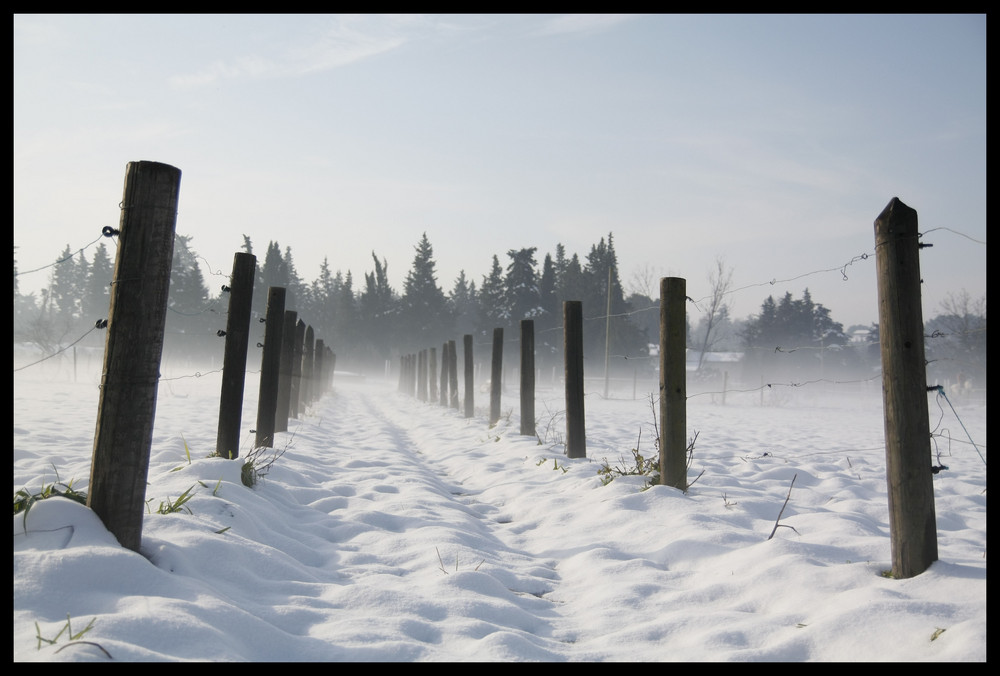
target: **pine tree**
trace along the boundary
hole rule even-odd
[[[534,319],[542,315],[541,296],[535,266],[534,254],[537,249],[533,247],[517,250],[508,250],[508,257],[512,260],[508,265],[504,282],[505,304],[510,313],[509,321],[512,328],[516,328],[521,319]]]
[[[455,330],[457,334],[462,335],[474,333],[479,325],[479,308],[475,284],[467,280],[464,270],[461,270],[449,298],[450,311],[455,319]]]
[[[446,297],[437,284],[433,254],[433,249],[425,232],[415,249],[416,253],[412,267],[404,282],[404,291],[400,302],[401,318],[406,338],[406,349],[419,349],[437,344],[445,336],[451,333],[450,322],[446,312]]]
[[[483,280],[478,297],[479,301],[479,314],[480,318],[479,331],[481,335],[490,336],[495,328],[507,328],[510,316],[510,312],[506,304],[506,298],[503,271],[499,263],[498,257],[494,254],[490,273]]]
[[[84,318],[88,319],[107,319],[110,303],[110,286],[113,279],[113,263],[110,259],[105,245],[103,241],[96,249],[87,280],[86,292],[84,298]]]
[[[386,260],[380,262],[373,250],[372,255],[376,269],[371,273],[365,273],[365,288],[362,292],[359,301],[359,319],[361,331],[359,342],[366,345],[371,357],[387,359],[391,352],[393,329],[398,313],[398,304],[395,293],[388,282]]]

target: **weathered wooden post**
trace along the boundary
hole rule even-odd
[[[440,373],[440,405],[446,407],[449,405],[448,389],[448,382],[449,360],[448,350],[449,346],[447,340],[442,346],[441,372]]]
[[[251,254],[239,252],[235,254],[230,284],[230,298],[225,337],[225,346],[216,453],[223,458],[236,458],[239,454],[240,434],[247,359],[253,288],[256,271],[256,257]]]
[[[255,442],[256,448],[273,446],[280,374],[280,370],[286,289],[282,287],[269,287],[265,320],[265,337],[262,355]]]
[[[502,378],[503,328],[494,328],[493,336],[491,366],[491,388],[490,411],[489,425],[492,427],[499,421],[501,405]]]
[[[920,285],[918,227],[917,212],[894,197],[875,221],[876,256],[879,305],[879,324],[885,427],[889,514],[892,556],[892,573],[894,578],[909,578],[924,572],[938,557],[927,396],[926,368]]]
[[[423,402],[427,402],[427,353],[426,349],[421,349],[418,354],[417,375],[417,395],[419,400]]]
[[[310,405],[313,399],[312,386],[313,388],[314,348],[314,331],[311,325],[307,325],[303,345],[300,396],[300,408],[305,409],[306,406]]]
[[[464,418],[472,418],[474,414],[474,372],[473,349],[473,334],[465,334],[463,337],[464,359],[464,384],[465,388],[464,397]]]
[[[290,407],[291,384],[292,378],[292,362],[294,355],[294,341],[297,319],[297,311],[285,310],[282,325],[281,353],[279,367],[278,397],[276,406],[275,423],[274,428],[276,432],[287,432]]]
[[[429,394],[428,399],[430,402],[434,402],[437,398],[437,380],[436,376],[437,372],[437,352],[436,347],[431,347],[429,350],[428,375]]]
[[[582,301],[564,301],[563,309],[566,413],[567,425],[566,448],[567,456],[571,458],[586,458],[586,446],[584,396],[583,331],[582,308]]]
[[[524,319],[520,322],[521,356],[520,366],[521,370],[520,377],[520,431],[522,435],[534,436],[536,432],[535,427],[534,402],[535,371],[534,362],[534,325],[533,320]]]
[[[122,546],[136,552],[140,550],[147,478],[154,423],[158,382],[170,280],[181,170],[165,164],[144,161],[127,164],[118,235],[118,249],[112,283],[105,352],[87,503]]]
[[[301,397],[302,363],[303,348],[306,325],[300,317],[297,321],[292,344],[292,361],[290,397],[289,400],[289,413],[291,418],[298,419],[301,405],[300,402]]]
[[[459,409],[458,390],[457,367],[457,355],[456,344],[453,339],[448,342],[448,359],[450,407],[455,409]]]
[[[319,400],[324,394],[326,387],[326,374],[324,370],[325,347],[323,339],[316,339],[315,344],[313,362],[313,401]]]
[[[660,468],[661,484],[687,491],[686,394],[686,305],[686,279],[672,278],[661,278],[660,321],[660,377],[659,384],[660,406]]]

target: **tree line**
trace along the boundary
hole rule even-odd
[[[506,363],[515,363],[520,319],[532,319],[535,326],[536,363],[541,370],[562,367],[562,302],[580,299],[584,309],[584,351],[590,373],[603,372],[605,353],[613,370],[656,376],[657,359],[649,350],[658,344],[659,299],[649,280],[637,282],[626,297],[611,232],[581,257],[559,244],[539,259],[538,247],[526,247],[491,256],[489,272],[476,280],[462,270],[446,289],[439,281],[432,245],[425,232],[414,246],[414,255],[400,290],[389,284],[388,262],[372,251],[372,269],[357,283],[351,271],[333,270],[325,257],[315,280],[304,282],[296,267],[291,248],[270,240],[261,257],[250,238],[244,235],[241,250],[257,256],[252,333],[263,341],[268,286],[286,288],[286,309],[295,310],[338,355],[338,364],[364,372],[382,373],[386,361],[472,333],[478,359],[489,360],[494,328],[504,328]],[[688,309],[687,344],[694,377],[709,377],[720,368],[705,357],[723,350],[739,354],[743,379],[809,378],[848,373],[863,377],[878,374],[878,323],[846,329],[805,289],[799,299],[787,292],[782,298],[766,297],[757,313],[743,319],[731,318],[726,300],[731,290],[732,270],[720,258],[708,277],[710,295]],[[88,259],[86,250],[74,251],[67,245],[51,267],[49,283],[38,295],[19,293],[16,251],[14,261],[14,341],[34,343],[47,355],[76,340],[107,315],[114,262],[102,240]],[[191,236],[176,234],[163,358],[221,365],[224,341],[218,334],[226,325],[228,275],[221,272],[210,290]],[[985,373],[986,319],[985,297],[975,301],[964,291],[950,296],[936,316],[926,322],[929,373],[951,381]],[[80,344],[97,348],[103,345],[103,332],[91,331]]]

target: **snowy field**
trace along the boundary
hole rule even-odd
[[[653,415],[647,394],[625,387],[606,400],[600,387],[586,395],[587,459],[566,459],[563,393],[556,388],[538,392],[538,438],[519,435],[518,393],[504,391],[500,425],[487,426],[488,394],[476,391],[476,417],[398,394],[394,381],[335,381],[334,389],[276,437],[274,464],[254,489],[240,483],[241,461],[207,457],[215,449],[221,376],[165,368],[159,390],[141,555],[122,548],[91,511],[65,497],[42,500],[13,520],[13,660],[20,661],[787,661],[985,661],[987,657],[986,530],[986,402],[950,402],[929,393],[933,463],[949,467],[934,477],[939,559],[925,574],[901,581],[883,575],[891,566],[880,384],[790,388],[688,399],[688,433],[697,434],[687,494],[661,485],[644,490],[643,476],[621,476],[603,486],[599,467],[633,465],[631,448],[653,456]],[[71,366],[63,359],[14,373],[14,492],[60,481],[87,492],[98,398],[98,364]],[[243,424],[246,455],[256,420],[257,376],[247,379]],[[178,513],[160,514],[157,508],[192,489],[193,496]]]

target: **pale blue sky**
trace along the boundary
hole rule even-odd
[[[583,258],[600,238],[613,231],[625,289],[669,275],[687,278],[688,294],[697,300],[709,292],[707,277],[720,255],[734,271],[733,316],[756,314],[764,297],[808,289],[845,326],[878,321],[874,257],[837,269],[874,248],[873,220],[894,196],[917,210],[923,232],[934,247],[921,251],[925,320],[936,314],[945,295],[965,289],[976,299],[986,294],[986,19],[984,15],[891,16],[505,15],[358,16],[298,15],[14,15],[14,242],[20,271],[48,264],[68,245],[76,249],[96,239],[104,225],[117,225],[125,168],[129,161],[156,160],[182,169],[178,226],[215,270],[229,273],[245,232],[261,257],[271,239],[291,248],[299,274],[309,283],[326,255],[333,270],[352,271],[357,289],[373,268],[371,253],[388,260],[390,280],[399,291],[424,231],[434,248],[439,284],[448,292],[461,269],[479,284],[494,255],[534,245],[539,262],[560,243]],[[45,286],[48,273],[21,276],[23,292]],[[223,282],[204,270],[214,293]]]

